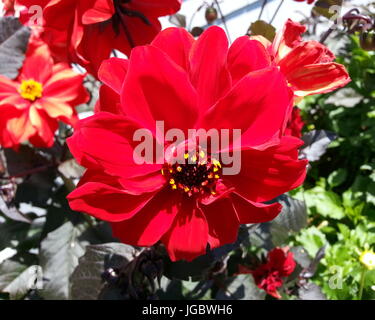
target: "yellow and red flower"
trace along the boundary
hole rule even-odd
[[[0,75],[0,108],[2,112],[0,124],[0,142],[3,147],[10,147],[17,148],[19,144],[28,140],[37,147],[51,147],[54,141],[54,134],[58,126],[58,120],[74,126],[78,119],[74,107],[88,100],[88,95],[83,85],[84,75],[74,72],[69,65],[62,63],[54,64],[47,45],[39,39],[33,37],[30,41],[23,66],[17,78],[12,80]]]

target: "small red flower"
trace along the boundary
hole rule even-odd
[[[277,290],[283,285],[285,278],[292,274],[296,266],[296,262],[295,261],[292,253],[279,248],[276,248],[268,253],[267,261],[259,266],[255,270],[251,270],[244,266],[239,265],[239,274],[245,274],[249,273],[253,275],[255,282],[259,288],[264,290],[270,295],[278,299],[282,298]]]
[[[39,39],[32,37],[28,48],[23,66],[16,80],[12,80],[0,75],[0,105],[2,112],[0,124],[0,144],[4,147],[10,147],[17,148],[19,144],[28,140],[38,147],[51,147],[54,141],[54,134],[58,127],[59,120],[74,126],[77,121],[77,114],[74,107],[88,100],[88,95],[83,85],[84,75],[78,74],[67,65],[62,63],[54,64],[47,46]]]
[[[66,41],[64,50],[68,51],[70,61],[81,64],[91,73],[95,75],[102,61],[110,57],[112,50],[116,49],[129,56],[132,47],[150,43],[161,29],[158,17],[176,13],[180,8],[182,0],[95,0],[91,1],[61,0],[50,1],[42,0],[19,0],[19,2],[27,7],[34,5],[40,5],[43,9],[44,27],[52,34],[59,31],[64,31],[65,35],[60,34],[60,39]],[[52,44],[56,40],[51,37]]]
[[[254,36],[250,38],[246,36],[238,38],[231,47],[232,51],[229,58],[237,64],[236,77],[240,77],[244,74],[271,65],[279,67],[281,71],[285,76],[296,97],[296,102],[305,96],[310,95],[330,92],[345,85],[350,82],[350,78],[344,66],[340,64],[332,62],[335,58],[334,54],[324,45],[316,41],[303,41],[300,35],[306,31],[306,27],[289,19],[286,23],[282,31],[277,34],[272,44],[262,36]],[[248,54],[247,58],[238,55],[238,51],[246,50]],[[254,57],[262,57],[262,59],[254,59]]]
[[[298,149],[302,142],[294,137],[282,137],[291,110],[293,95],[284,78],[277,68],[271,67],[244,75],[241,79],[232,80],[231,74],[239,66],[227,64],[228,41],[223,30],[217,27],[211,27],[196,41],[186,30],[175,28],[166,29],[158,35],[151,45],[138,47],[133,50],[129,60],[113,58],[103,64],[99,73],[100,78],[105,84],[101,91],[101,98],[95,116],[80,121],[74,134],[68,141],[71,152],[80,164],[88,169],[76,189],[68,197],[71,208],[110,222],[115,236],[125,243],[140,246],[151,246],[160,241],[165,245],[172,260],[184,259],[189,261],[205,253],[208,246],[212,249],[236,241],[239,224],[266,222],[275,218],[281,210],[281,205],[277,203],[269,205],[263,203],[300,185],[304,181],[307,161],[298,161]],[[186,140],[175,148],[186,151],[184,164],[171,164],[170,159],[173,152],[167,148],[171,143],[156,133],[155,120],[164,120],[165,131],[175,127],[186,133],[190,129],[242,129],[241,146],[236,149],[241,155],[241,172],[236,175],[223,175],[224,164],[220,162],[222,153],[235,150],[232,145],[216,149],[217,158],[204,146],[196,145],[192,153],[186,149]],[[134,157],[140,156],[134,151],[139,142],[133,142],[133,135],[138,128],[146,128],[153,133],[153,142],[157,145],[165,143],[165,155],[152,154],[161,162],[155,163],[136,164]],[[188,159],[194,159],[194,164],[187,163]]]
[[[305,124],[301,116],[301,111],[298,107],[294,107],[291,116],[290,120],[288,122],[287,127],[285,131],[285,135],[290,135],[299,138],[303,137],[302,136],[302,130],[305,125]]]

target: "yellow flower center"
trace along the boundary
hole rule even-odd
[[[23,80],[20,86],[19,91],[20,95],[25,99],[32,101],[34,101],[37,99],[42,97],[43,88],[42,84],[38,82],[31,79],[29,80]]]
[[[360,259],[360,261],[364,266],[370,270],[374,269],[375,267],[375,253],[372,251],[365,251],[361,254]]]

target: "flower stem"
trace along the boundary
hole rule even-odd
[[[268,1],[269,0],[263,0],[263,1],[262,5],[261,10],[260,12],[257,20],[260,20],[262,16],[264,9]]]
[[[222,21],[228,37],[229,43],[231,43],[231,39],[230,37],[229,30],[226,23],[226,19],[222,11],[219,3],[218,0],[214,0],[215,3],[218,9]]]
[[[284,1],[285,0],[281,0],[281,1],[278,6],[274,14],[269,23],[269,24],[273,24],[272,23],[277,15],[277,14],[279,11]]]
[[[359,293],[358,300],[362,300],[364,286],[366,273],[367,270],[365,269],[364,268],[361,274],[360,284],[360,288]]]

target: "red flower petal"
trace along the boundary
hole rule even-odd
[[[132,218],[128,220],[116,223],[112,223],[113,235],[125,243],[137,246],[150,246],[155,244],[170,229],[173,222],[180,207],[179,203],[180,197],[171,196],[171,192],[168,188],[161,191],[139,212]]]
[[[32,79],[43,84],[49,79],[52,74],[53,62],[48,46],[44,43],[39,40],[33,40],[29,42],[29,46],[27,50],[26,57],[22,69],[20,76],[20,80],[27,80]]]
[[[284,76],[275,68],[268,68],[260,71],[250,73],[240,81],[237,84],[231,91],[206,113],[202,121],[201,126],[207,129],[215,128],[219,129],[241,129],[242,133],[245,137],[242,142],[246,142],[246,146],[258,146],[270,140],[283,126],[285,122],[285,117],[289,113],[293,95],[287,86]]]
[[[141,12],[155,16],[161,16],[170,15],[180,10],[181,5],[183,0],[157,0],[159,1],[151,0],[134,0],[136,1],[131,1],[128,5],[132,10],[136,10]]]
[[[104,112],[108,112],[116,114],[123,114],[122,111],[120,102],[120,98],[119,94],[118,94],[109,87],[106,85],[102,85],[99,90],[99,98],[95,106],[95,108],[94,112],[97,113],[102,111]]]
[[[123,84],[128,70],[129,62],[128,60],[117,58],[112,58],[102,62],[101,66],[99,70],[98,75],[99,79],[113,90],[118,94],[121,94]]]
[[[184,69],[188,72],[190,68],[189,55],[192,46],[195,41],[192,35],[183,28],[169,28],[160,32],[157,36],[152,43],[153,46],[157,47],[166,53],[173,61]]]
[[[86,182],[69,194],[67,198],[72,209],[76,211],[82,211],[90,214],[97,218],[107,221],[114,222],[122,221],[131,218],[136,214],[154,197],[155,193],[145,193],[141,195],[132,195],[124,191],[106,184],[98,182]]]
[[[207,206],[200,206],[206,218],[209,229],[209,233],[208,240],[211,249],[216,248],[225,244],[233,243],[237,240],[237,236],[239,227],[239,221],[236,213],[233,207],[232,201],[228,198],[224,198],[224,199],[216,201]]]
[[[238,38],[231,46],[228,53],[228,67],[234,82],[237,82],[250,72],[265,68],[271,66],[271,58],[269,54],[265,48],[260,42],[256,40],[251,40],[248,36],[244,36]]]
[[[283,250],[279,248],[276,248],[269,252],[268,257],[268,265],[270,269],[279,271],[278,272],[280,277],[286,277],[290,275],[294,270],[296,266],[296,263],[294,259],[293,254],[292,252],[287,252],[287,253]]]
[[[86,167],[101,167],[106,173],[127,179],[133,177],[141,176],[161,170],[162,165],[158,164],[145,164],[139,165],[134,162],[133,147],[139,143],[133,141],[133,135],[136,130],[140,128],[136,123],[122,116],[102,112],[80,122],[73,136],[67,140],[70,149],[73,154],[79,163]]]
[[[284,26],[283,31],[277,33],[272,46],[275,57],[277,62],[287,55],[293,48],[299,45],[302,41],[301,35],[306,31],[306,27],[298,23],[288,19]]]
[[[114,6],[112,1],[104,0],[98,0],[94,1],[91,1],[93,6],[92,8],[84,12],[82,16],[82,23],[85,24],[93,24],[101,22],[108,20],[112,17],[115,12]]]
[[[256,202],[262,202],[271,200],[280,195],[299,186],[303,183],[306,173],[306,169],[307,161],[303,160],[297,160],[298,148],[301,144],[300,140],[293,137],[283,137],[280,144],[262,151],[251,149],[243,150],[242,155],[242,165],[240,174],[231,176],[230,175],[224,176],[225,180],[232,183],[238,193],[250,200]]]
[[[190,69],[191,81],[197,90],[199,107],[202,113],[209,108],[214,105],[215,102],[226,94],[230,90],[231,84],[231,78],[227,66],[228,41],[224,31],[218,27],[211,27],[207,29],[193,45],[190,55]]]
[[[324,63],[322,64],[306,65],[302,68],[296,70],[292,73],[288,75],[288,81],[293,85],[296,96],[302,96],[323,93],[327,93],[344,86],[351,81],[351,80],[344,66],[336,63]]]
[[[43,97],[56,99],[60,99],[67,103],[75,100],[80,97],[80,101],[79,103],[83,103],[86,102],[87,96],[86,98],[87,92],[82,98],[80,95],[83,82],[85,75],[78,74],[65,64],[56,64],[53,69],[53,73],[49,79],[44,85],[43,90]]]
[[[70,119],[73,115],[73,108],[68,104],[63,102],[59,99],[51,98],[45,98],[38,101],[33,104],[33,105],[37,107],[38,109],[42,109],[47,113],[49,117],[54,118]]]
[[[305,66],[310,64],[325,63],[333,61],[335,57],[331,51],[325,46],[315,41],[307,41],[302,43],[289,52],[284,58],[279,61],[279,65],[282,71],[288,79],[288,74],[292,73],[297,69],[304,68]]]
[[[234,193],[231,196],[233,203],[235,209],[241,224],[262,223],[270,221],[277,217],[281,211],[282,207],[279,203],[276,203],[269,205],[253,202],[244,198],[238,194]]]
[[[206,252],[208,237],[208,226],[204,215],[201,209],[197,208],[193,201],[184,201],[181,208],[176,217],[173,224],[168,232],[163,236],[162,241],[166,246],[170,257],[172,261],[184,259],[185,260],[190,261]]]
[[[54,119],[50,118],[45,112],[45,110],[37,109],[36,105],[32,105],[29,110],[29,119],[30,123],[36,130],[36,134],[40,139],[40,144],[36,147],[52,147],[54,141],[54,137],[55,133],[58,128],[58,122]]]
[[[123,87],[122,102],[123,109],[126,115],[135,119],[140,123],[151,130],[155,131],[155,120],[163,120],[165,124],[165,130],[172,128],[189,129],[193,128],[197,118],[196,99],[197,101],[196,93],[189,80],[186,72],[178,66],[164,53],[160,49],[150,46],[145,47],[137,47],[132,52],[128,73]]]

